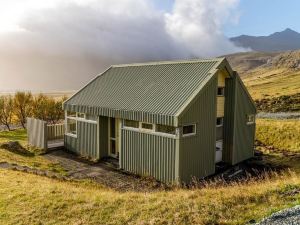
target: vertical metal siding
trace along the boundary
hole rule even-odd
[[[233,139],[234,132],[235,114],[235,108],[236,100],[235,102],[236,96],[236,80],[233,76],[233,78],[227,78],[225,81],[226,85],[225,92],[226,103],[225,104],[224,127],[224,138],[223,147],[222,160],[227,163],[232,164],[233,152],[233,144],[234,146]]]
[[[35,146],[42,149],[47,150],[47,123],[44,121],[32,118],[27,118],[27,123],[26,125],[27,129],[28,143],[33,146]]]
[[[51,125],[47,125],[47,139],[50,140],[63,139],[63,138],[65,131],[65,124],[55,124]]]
[[[236,73],[234,73],[232,78],[226,80],[226,103],[225,107],[224,130],[224,141],[223,160],[231,164],[235,164],[252,157],[254,152],[254,144],[255,128],[255,124],[251,125],[247,125],[247,114],[255,114],[256,110],[251,101],[243,86],[242,82]]]
[[[77,127],[78,130],[77,137],[79,140],[79,146],[80,155],[84,156],[85,157],[94,159],[98,159],[97,149],[97,124],[88,123],[79,121],[78,120]]]
[[[98,135],[99,142],[99,158],[107,157],[108,155],[108,117],[99,116],[99,137]]]
[[[78,149],[78,142],[77,138],[66,135],[64,137],[64,145],[66,149],[77,154],[81,154],[80,153]]]
[[[184,137],[180,137],[179,160],[179,172],[180,180],[186,182],[190,182],[192,177],[201,178],[212,174],[215,172],[216,130],[216,104],[217,77],[215,75],[204,88],[195,101],[186,112],[179,116],[179,123],[180,125],[196,123],[197,132],[195,136]]]
[[[236,74],[237,86],[236,92],[237,90],[235,121],[234,137],[233,160],[233,165],[247,159],[253,157],[254,151],[255,125],[256,124],[247,125],[247,114],[255,114],[256,110],[253,105],[249,97],[243,87],[242,81]]]
[[[95,160],[99,159],[99,154],[97,144],[98,133],[97,130],[98,127],[97,124],[90,123],[79,121],[77,121],[77,138],[71,136],[65,135],[65,147],[69,150],[84,157],[89,158]]]
[[[176,174],[176,139],[174,138],[156,135],[151,134],[143,133],[137,131],[122,129],[122,133],[121,137],[122,141],[122,145],[120,153],[121,164],[121,168],[128,171],[138,174],[144,175],[151,176],[163,182],[173,182],[177,180]]]
[[[220,140],[223,139],[223,126],[219,127],[217,127],[216,130],[216,140]]]

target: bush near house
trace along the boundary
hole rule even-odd
[[[20,125],[25,129],[26,117],[32,117],[46,121],[51,124],[55,124],[64,118],[64,112],[62,109],[62,104],[66,99],[66,97],[62,97],[58,99],[54,99],[43,94],[33,96],[31,92],[18,92],[13,96],[10,95],[6,96],[0,96],[0,125],[4,125],[7,129],[7,130],[11,130],[11,125],[16,124]]]

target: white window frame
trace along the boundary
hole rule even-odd
[[[76,116],[75,117],[73,116],[68,116],[68,112],[66,111],[65,111],[65,135],[70,136],[76,138],[77,138],[78,125],[78,121],[89,123],[96,124],[98,124],[98,122],[93,120],[88,120],[86,119],[86,115],[87,114],[83,113],[76,112]],[[67,120],[70,119],[77,121],[76,122],[76,135],[71,133],[68,133],[68,125]],[[84,118],[80,117],[78,117],[78,114],[84,114]]]
[[[139,129],[144,132],[155,132],[156,127],[155,124],[150,123],[146,122],[139,122]],[[152,125],[152,129],[143,128],[142,125],[143,124],[148,124]]]
[[[122,122],[122,128],[125,128],[126,129],[138,131],[140,127],[140,122],[139,121],[135,121],[138,123],[138,127],[134,127],[126,126],[125,124],[125,120],[127,119],[123,119]]]
[[[217,117],[216,122],[216,127],[222,127],[224,123],[224,117]],[[217,119],[220,118],[221,118],[221,122],[222,121],[220,125],[217,125]]]
[[[78,125],[76,117],[72,117],[66,116],[65,121],[65,135],[72,137],[77,138]],[[76,134],[69,133],[68,130],[68,119],[75,120],[76,124]],[[67,116],[67,113],[66,114]]]
[[[182,127],[182,137],[187,137],[196,135],[197,131],[197,126],[194,122],[194,124],[184,124]],[[194,126],[194,132],[193,133],[183,134],[183,127],[185,127],[186,126]]]
[[[249,125],[255,124],[255,114],[248,114],[246,115],[247,125]],[[253,121],[250,121],[249,123],[248,119],[249,117],[253,117]]]
[[[171,134],[167,133],[159,132],[156,131],[156,124],[146,122],[136,121],[139,123],[139,127],[138,128],[130,127],[125,126],[125,122],[124,124],[125,119],[123,119],[122,122],[122,129],[130,130],[142,133],[146,133],[154,135],[166,137],[173,138],[178,138],[179,136],[179,128],[176,128],[175,126],[176,132],[176,134]],[[153,129],[148,129],[142,128],[142,123],[151,124],[153,125]]]

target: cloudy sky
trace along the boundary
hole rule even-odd
[[[76,90],[106,68],[112,64],[161,60],[212,57],[234,52],[245,51],[230,43],[227,37],[236,33],[232,30],[239,30],[240,21],[244,22],[242,18],[245,4],[237,0],[108,0],[0,0],[0,91],[28,90],[41,91]]]

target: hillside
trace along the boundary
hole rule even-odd
[[[246,48],[249,48],[255,51],[264,52],[275,52],[280,51],[295,50],[300,49],[300,33],[297,32],[288,28],[289,29],[287,29],[283,31],[274,33],[268,36],[253,36],[243,35],[236,37],[231,38],[230,40],[238,46]]]
[[[293,95],[300,92],[300,50],[296,51],[291,51],[275,53],[261,53],[255,52],[241,53],[229,55],[226,56],[228,60],[234,69],[237,70],[248,88],[250,93],[254,99],[270,98],[285,95]]]

